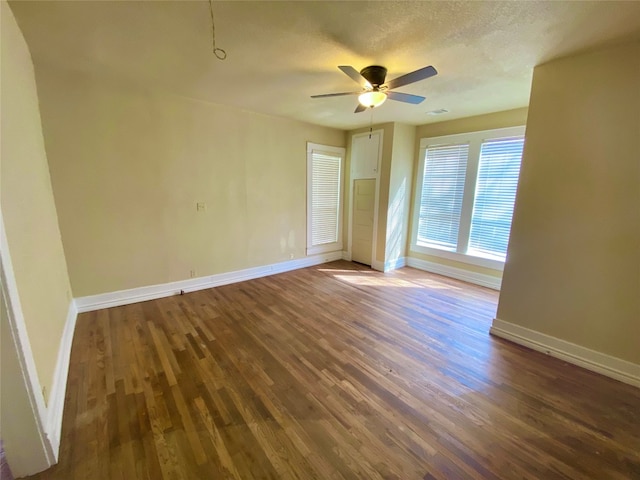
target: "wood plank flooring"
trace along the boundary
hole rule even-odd
[[[408,268],[384,274],[341,261],[261,279],[143,303],[82,314],[78,319],[71,359],[59,464],[32,479],[425,479],[640,479],[640,390],[488,335],[496,307],[497,292]]]

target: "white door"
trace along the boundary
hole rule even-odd
[[[374,231],[374,217],[375,193],[376,179],[359,179],[354,181],[354,193],[352,219],[352,260],[370,266],[372,263],[372,246]]]
[[[379,168],[381,160],[382,139],[383,131],[379,130],[373,132],[354,135],[352,139],[351,164],[351,187],[349,235],[351,260],[371,266],[375,259],[373,251],[376,247],[377,207]]]

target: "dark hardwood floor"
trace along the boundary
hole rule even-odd
[[[498,292],[408,268],[384,274],[341,261],[261,279],[143,303],[83,314],[78,319],[71,359],[59,464],[32,479],[292,479],[640,479],[640,390],[488,335],[496,307]]]

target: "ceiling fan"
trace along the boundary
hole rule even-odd
[[[414,104],[420,104],[426,97],[391,91],[389,90],[423,80],[436,75],[438,71],[432,66],[424,67],[396,78],[385,83],[387,71],[386,67],[375,65],[364,67],[360,72],[351,66],[339,66],[338,68],[362,87],[362,90],[353,92],[334,93],[317,95],[312,95],[311,98],[318,98],[351,95],[359,95],[358,99],[359,103],[355,110],[355,113],[364,111],[368,108],[374,108],[381,105],[387,98],[397,101]]]

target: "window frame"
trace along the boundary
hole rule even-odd
[[[468,248],[471,228],[471,222],[473,211],[482,143],[485,141],[507,137],[525,136],[525,126],[510,127],[434,137],[420,138],[418,167],[415,178],[416,186],[413,201],[413,209],[411,233],[410,251],[446,259],[501,271],[504,267],[504,260],[476,256],[466,253]],[[418,233],[420,209],[422,194],[424,170],[427,149],[431,146],[468,143],[469,147],[462,204],[458,234],[458,240],[455,252],[430,246],[418,244]]]
[[[346,152],[346,148],[307,142],[307,157],[306,212],[307,216],[306,221],[307,225],[306,252],[307,256],[337,251],[341,251],[343,247],[343,219],[344,175]],[[329,243],[314,245],[312,244],[313,220],[312,210],[313,206],[312,198],[313,152],[326,154],[340,157],[339,173],[337,231],[337,241]]]

